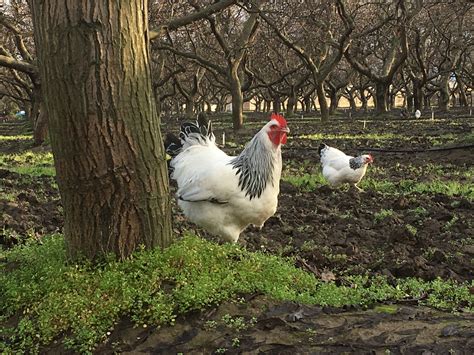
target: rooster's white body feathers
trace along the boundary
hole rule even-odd
[[[181,134],[183,146],[179,154],[175,156],[171,162],[172,173],[171,177],[177,181],[178,189],[177,193],[178,203],[189,220],[205,229],[209,232],[222,237],[227,241],[236,242],[241,232],[250,224],[262,227],[265,221],[276,212],[278,201],[279,187],[282,165],[280,144],[276,145],[272,143],[268,137],[266,128],[270,123],[257,133],[238,157],[229,156],[216,146],[212,133],[206,136],[199,135],[199,133]]]

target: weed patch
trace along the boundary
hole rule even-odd
[[[3,155],[0,156],[0,168],[6,169],[25,175],[39,176],[44,175],[51,176],[55,176],[55,172],[53,156],[51,152],[37,152],[27,151],[22,153]]]
[[[68,263],[65,256],[64,238],[57,235],[43,238],[41,244],[32,243],[4,252],[2,270],[0,278],[0,307],[4,321],[16,314],[21,314],[18,324],[14,327],[2,329],[3,351],[23,351],[38,352],[40,346],[51,342],[60,335],[68,334],[64,341],[66,346],[80,352],[90,352],[107,339],[107,335],[122,316],[129,315],[137,324],[148,325],[173,324],[176,316],[194,310],[200,310],[244,293],[260,292],[278,300],[287,300],[309,304],[340,307],[345,305],[368,306],[376,302],[388,300],[399,300],[407,297],[426,298],[429,305],[450,310],[461,308],[472,310],[474,297],[469,293],[469,284],[460,284],[438,280],[430,282],[409,279],[399,280],[395,287],[382,278],[371,278],[360,276],[346,278],[341,286],[331,282],[323,282],[293,265],[292,260],[257,252],[253,253],[233,244],[217,245],[193,236],[186,236],[165,250],[143,251],[137,252],[126,262],[119,262],[110,257],[98,265]],[[241,328],[245,322],[241,319],[228,317],[222,320],[230,327]]]

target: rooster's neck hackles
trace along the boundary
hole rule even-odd
[[[361,168],[364,164],[364,160],[362,156],[358,156],[358,157],[351,158],[349,161],[349,165],[351,169],[355,170]]]
[[[254,198],[260,198],[268,183],[274,184],[273,177],[274,167],[276,163],[277,155],[280,150],[280,145],[275,149],[273,149],[266,147],[261,134],[257,134],[245,148],[240,155],[231,160],[230,165],[237,170],[236,175],[239,176],[239,186],[251,200]]]

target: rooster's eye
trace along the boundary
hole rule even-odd
[[[279,125],[273,124],[269,127],[272,129],[276,129],[278,126]]]

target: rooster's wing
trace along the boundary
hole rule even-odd
[[[235,194],[239,193],[238,180],[232,167],[229,163],[232,158],[227,155],[221,150],[213,145],[207,146],[195,145],[188,148],[172,161],[173,170],[172,178],[177,181],[179,188],[177,192],[178,198],[185,201],[195,202],[200,201],[207,201],[219,203],[227,203]]]

